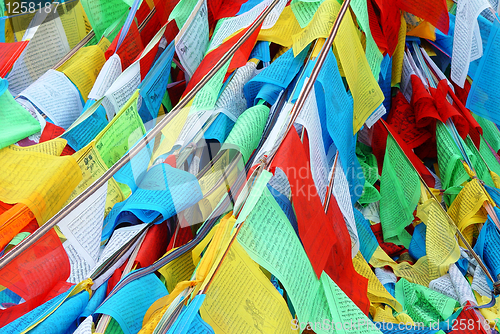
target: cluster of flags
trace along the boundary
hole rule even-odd
[[[500,123],[499,2],[494,0],[233,0],[89,0],[58,1],[1,1],[0,38],[0,333],[320,333],[499,333],[500,309],[496,299],[500,292]]]

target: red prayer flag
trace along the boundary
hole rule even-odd
[[[296,131],[290,130],[278,150],[271,166],[273,170],[277,167],[281,168],[287,176],[290,183],[292,194],[292,201],[296,212],[299,234],[305,250],[317,276],[319,278],[326,265],[327,260],[330,256],[332,247],[337,241],[332,225],[327,223],[328,220],[324,212],[322,204],[312,177],[309,160],[305,153],[303,145]]]
[[[407,101],[403,94],[399,91],[396,96],[392,99],[391,110],[387,118],[387,123],[390,124],[410,148],[418,147],[433,137],[430,131],[425,127],[418,127],[416,121],[415,112],[411,105]]]
[[[106,60],[108,59],[116,52],[119,56],[121,61],[122,71],[129,67],[144,48],[144,46],[136,24],[133,21],[127,34],[119,48],[116,51],[117,44],[121,31],[115,38],[105,53]]]
[[[399,0],[398,2],[399,8],[407,12],[415,15],[430,22],[434,26],[442,32],[442,33],[447,34],[449,29],[449,21],[448,10],[446,0]]]
[[[370,304],[367,294],[368,280],[357,272],[354,267],[351,256],[351,241],[349,233],[347,229],[343,215],[334,196],[332,196],[328,208],[327,214],[332,224],[338,242],[332,247],[332,251],[324,271],[331,277],[348,297],[368,316]]]
[[[368,8],[369,12],[370,26],[375,28],[375,35],[372,35],[377,43],[381,43],[382,46],[387,45],[386,49],[391,57],[397,45],[399,32],[401,21],[401,14],[396,0],[374,0],[376,4],[371,3]],[[380,25],[385,39],[385,44],[381,40],[381,36],[377,25]],[[378,8],[379,16],[375,12],[374,5]]]
[[[0,328],[37,307],[50,297],[51,290],[58,291],[63,287],[67,287],[70,285],[66,281],[70,274],[70,265],[68,257],[55,231],[51,229],[30,247],[10,262],[0,270],[0,284],[24,299],[24,303],[10,307],[0,311]]]
[[[0,77],[4,78],[9,71],[12,67],[15,61],[17,60],[28,44],[29,41],[19,41],[21,42],[7,43],[0,43]]]
[[[217,48],[206,55],[196,70],[188,84],[186,89],[183,95],[185,95],[208,73],[219,60],[250,28],[249,26],[222,44]],[[228,70],[230,72],[237,68],[245,65],[257,39],[260,30],[260,26],[243,44],[232,57]]]
[[[381,119],[375,123],[374,136],[373,134],[372,144],[373,154],[376,156],[379,167],[379,172],[381,175],[383,161],[385,153],[387,139],[388,133],[384,125],[385,124],[390,130],[393,137],[412,164],[428,186],[433,187],[435,186],[435,180],[423,163],[399,136],[393,128],[382,119]]]
[[[170,14],[179,1],[180,0],[153,0],[154,2],[155,7],[156,11],[158,14],[158,18],[160,22],[162,25],[166,23]]]
[[[45,127],[41,134],[39,142],[41,143],[55,138],[59,136],[65,132],[65,130],[61,127],[49,122],[47,122]],[[74,154],[75,150],[68,145],[66,145],[61,154],[61,156],[70,155]]]
[[[144,240],[140,248],[136,257],[135,261],[138,265],[140,269],[148,266],[152,264],[160,258],[166,252],[170,237],[170,232],[168,227],[168,223],[169,222],[165,221],[159,224],[156,224],[149,228],[147,232]]]
[[[181,246],[192,240],[193,236],[192,231],[190,226],[186,226],[186,227],[178,229],[178,230],[172,232],[172,236],[168,245],[167,250],[168,251],[172,249],[172,248],[176,248]]]

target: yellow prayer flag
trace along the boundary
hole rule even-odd
[[[392,73],[391,86],[393,87],[401,82],[401,77],[403,65],[405,45],[406,35],[406,22],[403,16],[401,16],[401,22],[400,29],[398,35],[398,42],[395,50],[393,56],[392,69]]]
[[[67,143],[66,139],[60,138],[54,138],[56,139],[49,140],[38,144],[25,147],[18,146],[14,145],[10,145],[9,148],[14,151],[27,152],[33,152],[42,153],[55,156],[60,156],[65,147]]]
[[[296,34],[292,35],[294,57],[296,56],[315,39],[322,38],[327,38],[332,28],[338,13],[340,10],[340,6],[338,2],[334,0],[325,0],[320,6],[314,15],[312,20],[306,27]],[[363,50],[361,48],[361,54],[366,61]],[[346,14],[344,21],[348,19]],[[358,41],[360,40],[356,37]]]
[[[258,41],[267,41],[278,44],[284,47],[288,48],[292,47],[293,43],[292,36],[297,34],[303,30],[300,26],[293,13],[290,6],[286,6],[274,26],[268,29],[261,29],[258,36]]]
[[[103,50],[97,45],[85,47],[77,52],[67,61],[56,70],[63,72],[77,87],[81,94],[85,102],[100,71],[106,61]]]
[[[484,189],[477,179],[473,178],[470,182],[466,183],[449,208],[448,213],[464,236],[469,243],[472,243],[473,237],[473,225],[483,223],[487,220],[487,214],[483,208],[483,203],[490,200],[489,196],[485,193]]]
[[[448,270],[450,265],[458,260],[460,256],[460,251],[454,235],[455,228],[449,222],[444,212],[439,208],[440,204],[433,199],[428,199],[425,203],[418,206],[417,211],[417,216],[426,224],[427,228],[426,241],[427,255],[422,257],[413,265],[406,262],[397,263],[393,260],[378,246],[370,260],[370,264],[375,267],[391,266],[396,276],[407,279],[408,281],[422,285],[427,287],[431,281],[444,275]]]
[[[161,130],[163,135],[161,143],[153,154],[152,162],[159,156],[163,154],[167,153],[171,150],[181,131],[185,123],[191,107],[193,100],[191,100],[165,127]]]
[[[380,106],[384,99],[384,96],[377,82],[374,78],[357,34],[350,12],[348,10],[340,25],[338,33],[335,40],[335,44],[339,54],[340,59],[354,102],[353,129],[355,135],[374,111]]]
[[[186,281],[190,279],[195,267],[193,264],[191,252],[188,251],[179,257],[170,262],[158,270],[165,279],[167,289],[171,294],[178,282]],[[175,249],[171,249],[167,254],[168,254]]]
[[[73,156],[76,160],[82,172],[82,179],[81,181],[71,194],[66,203],[67,204],[86,189],[101,176],[105,173],[108,168],[101,157],[95,146],[95,142],[93,141],[82,149],[74,154]],[[124,200],[125,198],[117,182],[112,178],[108,181],[107,194],[105,208],[105,215],[107,215],[115,204]]]
[[[251,259],[239,243],[235,241],[230,248],[226,257],[222,263],[206,293],[206,297],[200,309],[201,316],[213,329],[216,334],[229,333],[251,333],[255,332],[270,333],[292,333],[292,317],[284,299],[259,268]]]
[[[87,33],[86,30],[84,12],[82,4],[80,2],[76,2],[76,4],[72,3],[62,3],[57,6],[57,11],[61,20],[68,42],[70,48],[74,48],[73,47],[84,38]]]
[[[355,269],[359,274],[368,279],[368,297],[371,303],[381,303],[386,304],[390,306],[398,312],[401,312],[403,309],[401,305],[387,290],[382,284],[371,269],[368,264],[363,257],[359,251],[353,259],[353,264]]]
[[[0,161],[2,161],[2,173],[0,173],[0,201],[11,204],[22,203],[29,207],[35,216],[40,225],[44,223],[61,209],[73,190],[83,178],[79,167],[75,159],[71,156],[52,156],[44,153],[20,151],[7,147],[0,151]]]

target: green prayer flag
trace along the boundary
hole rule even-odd
[[[127,12],[129,8],[128,4],[121,0],[82,0],[83,7],[96,36],[100,37],[108,27],[123,16]]]
[[[444,321],[452,315],[455,308],[460,306],[457,301],[436,291],[430,289],[421,285],[408,282],[405,278],[401,278],[396,284],[395,289],[395,297],[402,305],[407,314],[411,317],[414,322],[421,322],[428,326],[436,326],[436,322]]]
[[[453,139],[452,135],[446,125],[437,121],[436,128],[437,158],[442,186],[445,190],[453,186],[458,186],[469,179],[469,176],[463,166],[462,162],[463,158],[457,145]],[[471,158],[472,154],[466,147],[467,154]]]
[[[238,150],[242,155],[246,164],[252,153],[257,147],[262,136],[269,114],[270,108],[264,105],[257,105],[248,109],[239,116],[233,128],[220,150],[233,148]]]
[[[359,198],[358,202],[361,204],[367,204],[379,201],[380,199],[380,194],[378,190],[373,186],[379,179],[378,169],[376,157],[371,152],[371,148],[368,146],[358,141],[356,149],[356,155],[360,164],[362,168],[365,180],[362,196]]]
[[[199,0],[183,0],[179,1],[170,14],[169,19],[169,21],[173,19],[175,19],[175,21],[179,30],[181,30],[187,20],[191,14],[198,1]]]
[[[388,136],[386,150],[381,178],[380,193],[381,197],[380,202],[380,215],[384,240],[387,242],[392,242],[396,244],[403,245],[408,249],[411,237],[405,229],[414,219],[413,213],[418,203],[420,195],[420,181],[416,172],[411,166],[396,142],[391,136]]]
[[[10,92],[6,88],[6,80],[0,80],[0,86],[5,84],[5,89],[2,95],[0,95],[0,105],[2,106],[0,109],[0,149],[15,143],[20,140],[25,138],[40,131],[41,129],[39,122],[25,109],[18,103],[14,99]]]

